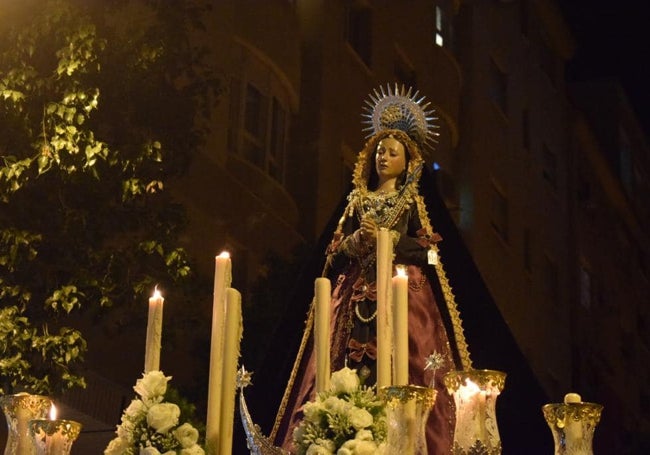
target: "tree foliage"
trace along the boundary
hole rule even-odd
[[[102,307],[127,307],[150,293],[156,283],[178,284],[191,276],[187,253],[177,246],[177,237],[185,219],[183,211],[166,191],[165,182],[184,171],[193,152],[200,146],[207,131],[200,127],[218,95],[218,83],[196,39],[205,7],[196,2],[105,0],[31,0],[9,8],[0,24],[0,331],[0,393],[22,389],[44,393],[84,384],[73,370],[82,360],[86,342],[78,331],[64,326],[66,316],[76,311]]]

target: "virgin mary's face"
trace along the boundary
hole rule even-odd
[[[380,181],[385,181],[390,179],[399,177],[406,167],[406,158],[405,149],[402,143],[391,137],[386,137],[378,143],[375,156],[375,165],[376,171],[379,177]]]

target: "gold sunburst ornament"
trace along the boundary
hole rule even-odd
[[[406,89],[403,84],[400,88],[396,83],[393,88],[389,83],[386,87],[381,86],[370,94],[363,107],[363,123],[368,126],[362,130],[369,132],[367,138],[387,129],[395,129],[403,131],[423,149],[428,147],[432,149],[437,140],[439,125],[434,123],[439,119],[435,115],[435,110],[430,107],[430,102],[424,103],[425,97],[419,95],[419,90],[413,93],[413,88]]]

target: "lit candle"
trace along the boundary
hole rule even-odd
[[[80,423],[68,420],[56,420],[56,407],[52,404],[50,412],[50,420],[38,419],[30,421],[30,434],[34,443],[34,447],[36,455],[66,455],[70,454],[72,445],[79,435],[82,427]]]
[[[377,253],[376,257],[377,271],[376,284],[377,294],[377,389],[391,385],[392,324],[390,304],[391,300],[391,283],[393,246],[390,231],[385,228],[380,228],[377,237]]]
[[[232,265],[229,253],[224,251],[215,257],[215,272],[213,288],[213,305],[210,358],[206,424],[206,446],[208,455],[215,455],[219,453],[219,436],[221,411],[222,381],[223,367],[224,327],[226,303],[226,289],[230,287],[232,278]]]
[[[329,279],[321,277],[316,279],[315,284],[315,314],[314,343],[316,366],[316,392],[322,392],[329,389],[330,369],[330,314],[331,284]]]
[[[164,300],[156,286],[153,296],[149,300],[149,305],[148,320],[146,337],[144,372],[156,371],[160,369],[160,358],[162,331],[163,313],[163,304]]]
[[[461,419],[463,426],[467,425],[465,432],[470,437],[470,441],[481,441],[485,443],[486,439],[485,430],[485,394],[477,384],[470,379],[466,377],[465,384],[460,387],[461,402],[464,404],[461,407]]]
[[[393,380],[395,385],[408,385],[408,363],[409,359],[408,340],[408,278],[405,267],[397,266],[397,274],[392,278],[393,282],[393,307],[395,336],[394,340],[395,348],[395,356],[393,364],[394,369]]]
[[[465,452],[480,449],[492,454],[496,449],[500,453],[501,443],[497,424],[495,404],[499,394],[504,389],[506,374],[495,370],[471,370],[450,371],[443,377],[448,392],[453,395],[456,408],[456,423],[454,433],[454,446]]]
[[[232,448],[237,370],[240,351],[240,344],[242,335],[241,296],[237,290],[228,287],[226,294],[226,310],[224,340],[222,392],[221,403],[222,414],[220,418],[219,443],[219,454],[224,455],[232,453]]]

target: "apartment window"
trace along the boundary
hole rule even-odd
[[[287,126],[287,114],[278,100],[275,96],[272,100],[271,138],[268,157],[268,168],[270,175],[278,181],[282,182],[284,178],[284,161]]]
[[[266,125],[266,100],[257,88],[251,84],[246,85],[244,108],[244,122],[242,154],[245,158],[260,167],[264,166],[265,152],[264,147],[266,139],[265,135],[267,130]]]
[[[453,25],[451,19],[451,6],[449,0],[439,0],[434,7],[434,42],[437,46],[450,48],[452,44],[453,36]]]
[[[370,6],[365,2],[357,0],[351,2],[348,8],[347,35],[347,41],[368,68],[371,66],[372,42],[372,12]]]
[[[489,71],[490,77],[490,97],[492,100],[499,108],[504,115],[507,115],[507,76],[500,68],[492,58],[491,58]]]
[[[548,182],[551,187],[555,189],[557,186],[557,158],[556,154],[552,152],[548,146],[545,143],[543,147],[542,166],[542,174],[544,179]]]
[[[284,183],[285,163],[285,155],[289,124],[288,111],[278,97],[265,93],[251,82],[244,82],[234,79],[231,86],[231,120],[229,140],[229,144],[232,151],[251,163],[263,170],[280,183]]]
[[[508,241],[508,232],[509,228],[508,223],[509,213],[508,200],[506,197],[504,192],[493,182],[492,187],[492,191],[490,205],[490,223],[496,232],[504,241]]]
[[[442,9],[439,5],[435,5],[435,42],[437,46],[444,47],[443,26],[443,14]]]

